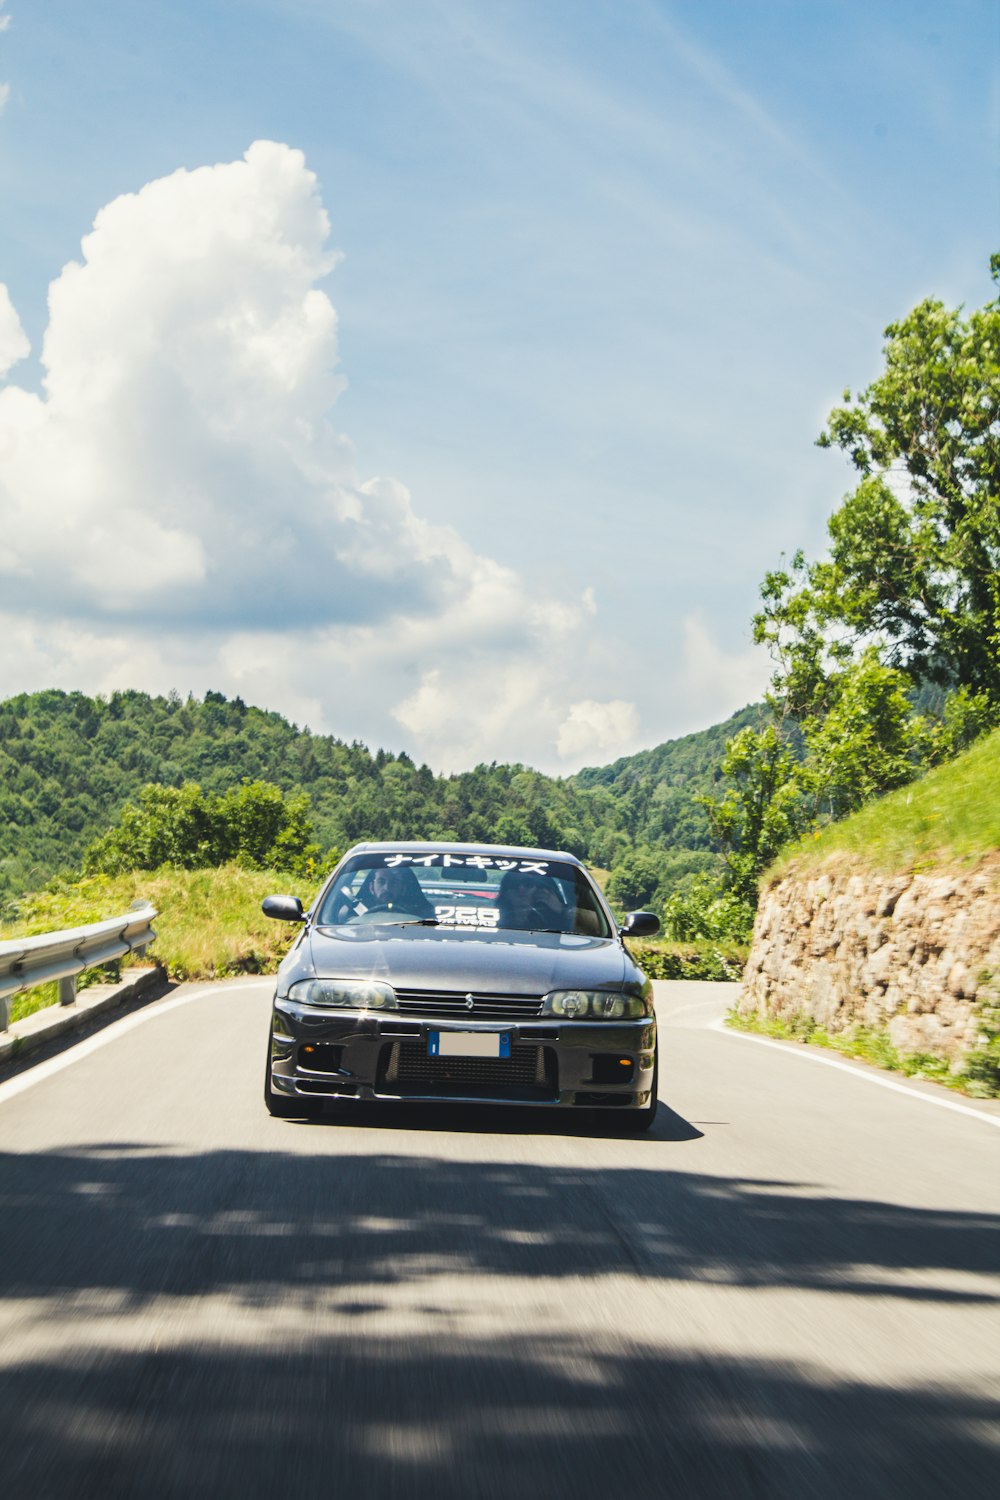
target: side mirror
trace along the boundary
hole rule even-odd
[[[635,938],[647,936],[651,937],[660,932],[660,920],[654,913],[646,911],[628,913],[620,929],[621,936]]]
[[[275,894],[265,897],[262,903],[262,910],[265,915],[271,918],[288,922],[301,922],[305,920],[305,915],[300,898],[295,896]]]

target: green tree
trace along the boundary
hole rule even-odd
[[[863,392],[845,393],[818,442],[846,453],[859,479],[828,522],[829,553],[815,562],[796,552],[788,566],[765,575],[754,638],[769,646],[776,664],[768,700],[774,723],[764,731],[743,731],[729,743],[721,768],[730,783],[722,795],[703,800],[725,854],[732,888],[751,901],[757,877],[786,841],[820,817],[839,817],[908,780],[924,765],[956,751],[1000,720],[1000,295],[969,315],[929,298],[885,332],[884,370]],[[915,706],[934,689],[940,699],[936,719],[927,719]],[[990,271],[1000,292],[1000,255],[993,256]],[[801,740],[800,764],[792,753],[790,729]]]
[[[721,889],[718,879],[705,874],[695,877],[668,897],[663,907],[663,932],[666,937],[679,941],[704,940],[746,942],[752,934],[755,906],[741,898],[734,889]]]
[[[196,783],[185,783],[180,789],[152,784],[142,788],[137,803],[125,805],[117,825],[89,846],[82,862],[86,873],[104,872],[114,874],[136,869],[155,869],[167,864],[188,868],[207,868],[231,862],[258,869],[280,869],[294,874],[312,875],[321,852],[312,841],[308,798],[303,794],[285,796],[278,788],[259,781],[247,782],[220,795],[203,792]]]
[[[662,873],[660,857],[654,850],[640,848],[626,852],[616,865],[608,880],[606,890],[609,901],[620,910],[634,910],[644,907],[653,897],[660,883]]]
[[[768,574],[762,588],[763,607],[754,622],[756,640],[768,643],[779,661],[773,688],[787,712],[804,717],[827,712],[830,681],[870,646],[886,666],[904,671],[912,683],[932,682],[963,691],[981,717],[1000,707],[1000,295],[969,315],[929,298],[886,331],[884,372],[869,386],[833,411],[818,444],[841,448],[861,476],[829,521],[829,556],[812,563],[797,552],[789,567]],[[1000,254],[991,259],[992,278],[1000,290]]]
[[[807,756],[798,776],[802,788],[813,792],[815,811],[838,819],[856,810],[872,798],[911,780],[932,739],[923,719],[914,713],[907,694],[911,682],[902,671],[883,665],[875,648],[870,648],[831,680],[825,714],[808,719],[805,728]]]
[[[759,730],[746,726],[728,744],[719,766],[723,777],[728,783],[721,796],[706,796],[701,799],[726,861],[727,873],[726,886],[751,908],[756,906],[758,878],[776,856],[780,849],[805,826],[807,815],[800,767],[776,723]]]

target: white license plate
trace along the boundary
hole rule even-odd
[[[428,1056],[479,1057],[510,1058],[510,1033],[430,1031],[428,1045]]]

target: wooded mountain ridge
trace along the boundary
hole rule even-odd
[[[715,845],[698,795],[711,789],[726,740],[759,715],[753,706],[710,728],[563,779],[520,765],[482,765],[454,775],[439,775],[409,757],[301,729],[280,715],[210,691],[203,698],[149,695],[132,689],[102,697],[46,689],[0,701],[0,906],[60,872],[75,870],[87,845],[106,830],[144,784],[197,782],[206,792],[222,792],[245,780],[260,780],[310,796],[315,837],[325,853],[338,851],[363,838],[455,838],[561,847],[608,869],[637,847],[661,851],[695,851],[704,860]]]

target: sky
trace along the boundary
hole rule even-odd
[[[543,0],[101,0],[0,0],[0,697],[45,688],[235,693],[315,730],[409,754],[444,771],[511,759],[563,774],[708,726],[763,694],[771,667],[750,625],[764,573],[800,546],[815,556],[851,477],[842,455],[814,447],[831,406],[878,374],[884,327],[928,295],[973,307],[990,299],[989,253],[1000,248],[1000,4],[995,0]]]

